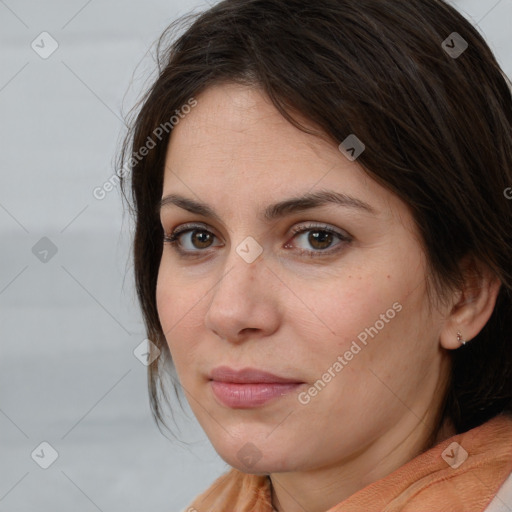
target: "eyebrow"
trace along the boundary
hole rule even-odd
[[[293,213],[299,212],[331,204],[345,207],[358,209],[373,214],[377,213],[375,209],[365,202],[345,194],[327,190],[322,190],[305,194],[299,197],[290,198],[267,206],[263,213],[262,218],[267,221],[271,221]],[[159,211],[169,205],[175,205],[192,213],[211,218],[221,223],[223,222],[216,212],[208,205],[177,194],[169,194],[162,198],[157,206]]]

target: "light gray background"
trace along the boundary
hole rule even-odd
[[[194,419],[183,419],[185,444],[165,439],[150,418],[146,384],[146,368],[132,353],[145,336],[134,292],[130,258],[131,220],[124,212],[117,188],[100,201],[91,193],[114,174],[113,160],[123,128],[121,112],[126,112],[133,104],[155,64],[148,51],[163,29],[180,14],[209,7],[206,1],[154,0],[128,2],[119,0],[72,0],[68,1],[0,0],[0,331],[1,335],[0,402],[0,511],[72,511],[82,512],[180,511],[227,467],[210,445]],[[508,76],[512,76],[512,0],[462,0],[453,3],[481,30]],[[60,456],[46,471],[38,466],[30,455],[43,440],[51,444]],[[60,46],[48,59],[42,59],[30,46],[43,30],[49,32]],[[43,237],[50,238],[58,252],[44,264],[32,253],[32,248]]]

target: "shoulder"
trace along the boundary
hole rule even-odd
[[[507,479],[499,489],[497,494],[491,502],[483,512],[509,512],[512,508],[512,472]]]
[[[194,500],[191,505],[181,512],[197,512],[200,510],[216,510],[219,512],[225,511],[227,506],[231,511],[234,506],[237,512],[242,512],[256,510],[271,510],[270,484],[267,476],[247,474],[232,468],[215,480],[211,486]]]

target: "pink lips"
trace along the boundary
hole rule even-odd
[[[217,399],[224,405],[233,408],[252,408],[260,406],[275,398],[283,396],[303,384],[303,382],[274,375],[270,373],[251,368],[247,368],[239,371],[224,366],[213,369],[210,376],[212,390]]]

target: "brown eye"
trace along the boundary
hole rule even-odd
[[[320,250],[328,248],[332,244],[333,238],[332,233],[323,230],[313,231],[313,230],[309,232],[308,241],[313,248]]]
[[[317,256],[327,256],[336,252],[352,241],[352,237],[345,232],[340,232],[328,226],[309,225],[294,228],[292,241],[285,244],[285,249],[291,249],[295,248],[300,255]],[[178,253],[184,257],[198,257],[209,254],[208,249],[217,246],[222,246],[222,242],[215,243],[216,235],[209,230],[197,225],[183,225],[175,230],[172,234],[163,238],[164,243],[170,244]],[[306,244],[306,247],[299,246]],[[338,243],[335,243],[337,238]]]
[[[164,241],[173,244],[177,244],[182,249],[186,251],[192,251],[195,249],[205,249],[210,248],[215,237],[212,233],[203,228],[199,229],[192,229],[187,229],[177,230],[168,237],[164,237]]]
[[[353,240],[351,236],[345,232],[336,230],[328,226],[310,225],[302,226],[293,228],[293,242],[288,242],[285,247],[288,249],[296,247],[301,255],[318,256],[327,256],[342,249],[345,245]],[[336,244],[336,238],[338,241]]]
[[[194,246],[199,249],[203,249],[210,246],[213,239],[212,234],[206,231],[202,230],[192,230],[191,233],[191,241]]]

